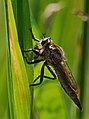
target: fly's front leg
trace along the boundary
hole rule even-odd
[[[29,29],[33,40],[39,42],[40,42],[40,40],[35,38],[33,32],[32,33],[32,28]]]
[[[27,57],[25,55],[24,58],[28,64],[33,64],[38,63],[42,61],[43,61],[45,60],[41,59],[29,61]],[[34,52],[33,49],[27,49],[29,50],[24,50],[24,52]]]
[[[33,52],[33,49],[26,49],[28,50],[23,50],[23,58],[27,59],[27,58],[24,54],[24,53],[29,52]]]

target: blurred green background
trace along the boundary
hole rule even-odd
[[[89,95],[89,64],[89,1],[87,0],[46,0],[16,0],[11,0],[3,1],[5,0],[0,0],[0,119],[58,119],[60,118],[65,119],[89,119],[89,101],[88,103]],[[32,40],[31,35],[29,32],[29,28],[32,26],[35,37],[39,38],[39,39],[43,38],[42,33],[46,33],[46,36],[50,36],[54,42],[63,48],[66,57],[70,68],[80,88],[80,98],[83,109],[82,113],[77,107],[65,93],[60,85],[59,81],[57,80],[54,81],[45,79],[42,84],[33,88],[29,89],[29,83],[32,83],[35,78],[39,75],[41,67],[43,63],[42,62],[38,64],[29,66],[24,61],[20,50],[31,48],[36,44]],[[29,61],[33,58],[33,55],[28,54]],[[45,75],[52,75],[45,69]],[[18,65],[14,65],[14,61],[18,61]],[[11,47],[11,37],[13,46]],[[15,57],[16,60],[14,60],[14,55]],[[19,86],[18,84],[19,81]]]

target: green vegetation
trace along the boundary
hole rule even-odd
[[[89,102],[88,104],[89,94],[88,92],[89,88],[89,59],[89,17],[88,12],[89,14],[89,1],[87,0],[58,0],[47,0],[49,1],[43,0],[6,0],[8,1],[1,0],[0,3],[0,74],[0,119],[60,119],[58,118],[67,119],[89,119]],[[58,80],[53,81],[45,79],[41,85],[33,88],[29,88],[29,84],[32,83],[35,78],[39,75],[42,64],[42,62],[33,66],[34,65],[28,65],[24,60],[22,54],[23,49],[27,50],[26,49],[34,47],[35,43],[32,39],[29,30],[30,27],[32,27],[35,37],[39,38],[39,39],[43,38],[42,33],[46,33],[46,36],[51,36],[52,40],[63,48],[66,57],[71,70],[80,88],[80,98],[83,109],[82,113],[65,93],[62,89]],[[29,60],[33,59],[33,55],[28,53],[27,55]],[[45,69],[45,75],[52,75]]]

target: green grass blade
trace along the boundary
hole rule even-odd
[[[13,104],[12,105],[14,113],[14,118],[17,119],[26,119],[24,118],[29,119],[30,117],[30,95],[29,95],[30,93],[28,80],[25,67],[22,57],[22,56],[19,45],[18,39],[16,26],[13,12],[11,2],[10,0],[7,1],[8,11],[8,18],[9,34],[10,49],[11,55],[11,62],[12,78],[13,89],[12,96],[13,94],[13,99],[10,100],[13,100]],[[10,92],[9,94],[11,94]]]
[[[9,113],[8,102],[8,92],[7,88],[8,72],[8,58],[7,53],[9,49],[8,46],[8,40],[7,31],[6,16],[6,7],[5,2],[6,1],[2,0],[0,2],[0,119],[10,119]]]
[[[17,17],[17,22],[18,34],[19,38],[20,46],[23,51],[23,49],[25,50],[31,48],[32,48],[33,44],[32,43],[32,39],[29,29],[32,27],[30,21],[30,1],[28,0],[23,0],[23,1],[21,0],[19,1],[17,1],[17,10],[18,8]],[[29,83],[29,85],[32,81],[33,83],[34,76],[33,65],[30,65],[26,63],[26,69],[28,77]],[[33,88],[31,88],[31,103],[30,108],[31,106],[30,113],[31,118],[33,118]],[[29,52],[27,55],[29,60],[31,61],[33,58],[33,57]],[[18,4],[21,3],[20,5]]]
[[[88,47],[89,41],[89,20],[85,22],[83,22],[83,30],[82,37],[83,35],[82,39],[81,52],[80,67],[82,67],[78,70],[80,70],[79,80],[80,78],[81,93],[80,97],[83,108],[83,111],[79,113],[79,119],[88,119],[89,115],[88,111],[89,113],[89,104],[88,106],[89,95],[88,90],[89,90],[88,86],[89,88],[89,83],[88,79],[89,75],[89,45]],[[85,0],[84,3],[84,13],[87,13],[85,14],[89,13],[89,1],[87,0]],[[87,14],[86,17],[88,17]]]

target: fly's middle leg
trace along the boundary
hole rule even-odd
[[[36,84],[29,84],[31,85],[29,86],[33,86],[40,85],[42,83],[43,79],[43,78],[52,79],[52,80],[56,79],[56,75],[53,71],[47,64],[45,61],[41,69],[41,73],[34,81],[34,83],[40,78],[40,82]],[[47,66],[48,70],[49,70],[53,77],[45,76],[44,73],[44,67]]]
[[[43,64],[41,69],[41,73],[34,81],[34,82],[38,79],[40,78],[40,82],[35,84],[30,84],[30,86],[36,86],[41,84],[43,80],[44,74],[44,73],[45,61],[44,64]]]

